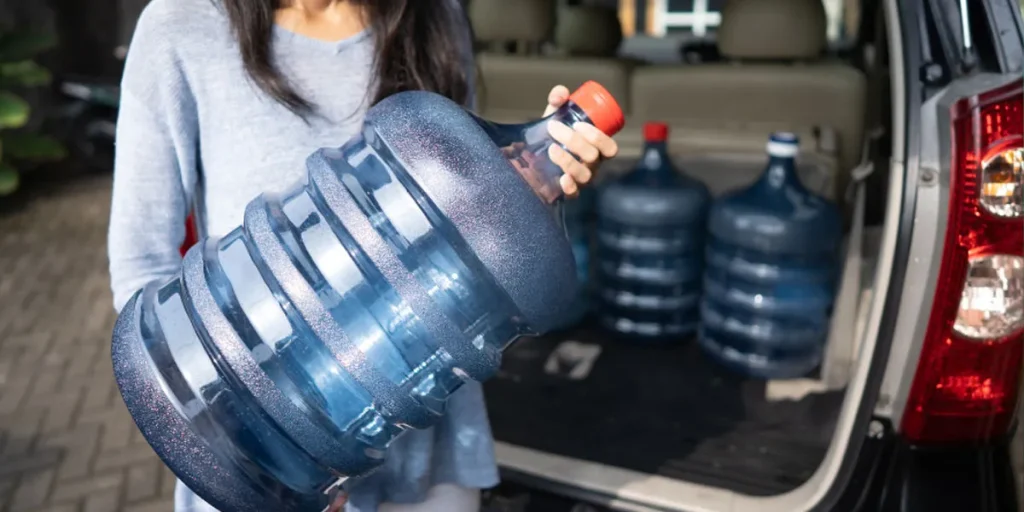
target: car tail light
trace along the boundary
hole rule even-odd
[[[194,216],[190,214],[186,219],[185,230],[185,238],[179,250],[183,258],[188,249],[189,249],[198,242],[198,233],[196,228]]]
[[[917,368],[902,422],[902,432],[908,439],[919,442],[947,442],[979,440],[1006,433],[1014,414],[1024,366],[1024,204],[1024,99],[1021,80],[1010,85],[957,102],[952,109],[952,155],[948,222],[935,296]]]

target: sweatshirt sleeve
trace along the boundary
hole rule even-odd
[[[184,238],[184,224],[191,193],[196,177],[198,123],[195,102],[187,82],[182,64],[162,16],[163,1],[146,7],[140,18],[127,56],[121,88],[121,102],[117,123],[113,189],[108,241],[111,282],[115,308],[119,311],[135,292],[150,282],[175,275],[180,267],[179,247]]]

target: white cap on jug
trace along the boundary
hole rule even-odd
[[[774,132],[770,137],[767,147],[768,154],[775,157],[788,158],[793,158],[798,154],[799,146],[799,140],[796,134],[789,132]]]

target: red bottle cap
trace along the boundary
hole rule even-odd
[[[663,142],[667,140],[669,129],[668,124],[661,122],[646,122],[643,128],[643,134],[645,141],[652,142]]]
[[[593,125],[607,135],[612,136],[619,132],[624,125],[624,116],[622,110],[611,94],[601,85],[593,81],[587,81],[569,96],[569,100],[575,103],[586,113]]]

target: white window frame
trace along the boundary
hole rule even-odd
[[[709,28],[717,28],[721,22],[721,13],[709,10],[708,0],[693,0],[693,11],[673,12],[668,12],[668,0],[653,0],[648,8],[653,9],[652,18],[651,35],[658,37],[664,37],[670,28],[690,28],[693,36],[697,38],[706,37]],[[822,0],[826,11],[827,20],[827,34],[829,42],[838,39],[843,21],[843,6],[844,0]]]

